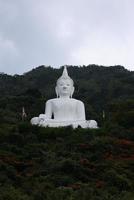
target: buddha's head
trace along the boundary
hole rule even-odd
[[[73,84],[74,84],[72,79],[68,76],[68,73],[66,67],[64,67],[63,73],[61,77],[57,80],[56,88],[55,88],[57,96],[58,97],[68,97],[72,98],[72,96],[74,92],[74,88]]]

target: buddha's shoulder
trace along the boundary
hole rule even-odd
[[[47,100],[46,104],[47,102],[47,104],[50,103],[55,102],[59,99],[58,98],[55,98]]]
[[[78,104],[83,104],[83,102],[79,100],[72,98],[71,99],[72,101],[77,103]]]
[[[72,103],[70,102],[75,103],[79,105],[84,103],[83,102],[79,100],[72,98],[67,99],[69,100],[65,100],[66,103],[66,101]],[[54,98],[52,99],[51,99],[46,102],[48,104],[55,103],[58,102],[56,103],[61,102],[61,99],[59,98]],[[62,99],[62,101],[63,101],[63,100]]]

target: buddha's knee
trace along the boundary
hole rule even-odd
[[[31,124],[34,125],[38,125],[39,123],[39,117],[33,117],[31,120]]]
[[[97,122],[94,120],[89,120],[89,122],[88,127],[91,128],[98,128]]]

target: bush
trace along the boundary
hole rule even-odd
[[[0,192],[0,199],[3,200],[33,200],[32,198],[18,189],[17,189],[12,186],[7,186],[9,187],[1,187]]]

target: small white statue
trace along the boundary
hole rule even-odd
[[[74,85],[73,81],[68,75],[68,73],[66,67],[64,67],[63,73],[61,77],[57,80],[56,88],[55,88],[57,96],[57,98],[51,99],[46,102],[45,113],[46,114],[40,114],[39,117],[35,117],[31,119],[31,123],[34,125],[44,126],[45,127],[47,126],[52,127],[56,127],[73,126],[73,128],[81,127],[84,128],[98,128],[96,120],[92,120],[86,121],[85,116],[85,108],[83,102],[79,100],[72,98],[72,96],[74,92]]]

